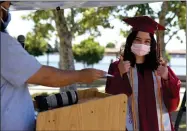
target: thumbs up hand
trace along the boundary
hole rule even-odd
[[[129,72],[130,66],[130,61],[123,61],[123,59],[121,58],[119,63],[118,66],[119,72],[120,70],[120,75],[123,76],[123,74]]]
[[[162,79],[167,80],[168,80],[168,71],[167,64],[164,60],[160,60],[160,64],[157,70],[158,75],[162,77]]]

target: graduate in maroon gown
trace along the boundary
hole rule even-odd
[[[136,130],[143,131],[174,131],[170,116],[171,112],[176,110],[179,104],[180,98],[179,94],[180,86],[181,82],[180,81],[171,69],[164,61],[160,61],[157,56],[158,52],[157,53],[158,46],[154,37],[155,30],[165,30],[165,28],[150,18],[146,16],[137,17],[129,18],[124,19],[125,22],[133,27],[131,32],[127,38],[123,58],[111,64],[110,65],[108,73],[114,75],[114,77],[107,77],[105,92],[114,95],[123,93],[128,96],[128,100],[126,120],[126,127],[128,131]]]

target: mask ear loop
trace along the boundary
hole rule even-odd
[[[1,17],[0,19],[3,24],[4,24],[4,21]],[[2,9],[6,11],[6,10],[2,5],[1,7]]]
[[[2,6],[0,7],[5,11],[7,12],[10,11]],[[1,18],[0,18],[2,23],[4,24],[5,23],[3,19]]]
[[[0,18],[1,21],[4,25],[4,22],[2,18]]]
[[[2,6],[0,7],[7,12],[10,11]]]

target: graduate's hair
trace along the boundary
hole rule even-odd
[[[145,63],[146,68],[151,69],[153,71],[157,69],[159,64],[158,59],[157,61],[156,45],[156,41],[153,34],[150,33],[151,41],[150,47],[151,45],[150,53],[146,55],[145,56],[145,60],[144,65]],[[131,52],[131,48],[132,44],[136,37],[138,33],[138,31],[132,31],[128,36],[126,42],[124,52],[124,61],[126,60],[130,61],[132,67],[134,67],[136,62],[136,60],[135,55]]]

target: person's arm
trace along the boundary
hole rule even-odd
[[[180,100],[180,89],[181,83],[180,81],[171,69],[172,68],[168,67],[168,80],[164,80],[162,79],[161,81],[162,85],[163,97],[165,105],[169,112],[175,111],[177,108],[179,104]]]
[[[68,85],[70,85],[76,83],[89,83],[95,80],[100,78],[100,77],[104,76],[104,72],[99,70],[93,69],[86,69],[78,71],[74,71],[62,70],[52,67],[48,66],[42,66],[34,75],[29,78],[26,82],[30,84],[34,84],[46,86],[57,87],[62,87]]]
[[[33,101],[34,109],[37,109],[38,107],[37,103],[34,99]]]
[[[11,37],[7,34],[2,33],[1,36],[1,73],[2,77],[16,87],[23,87],[23,85],[27,83],[30,84],[37,84],[46,86],[59,87],[65,86],[71,84],[79,82],[84,83],[89,83],[100,78],[101,77],[103,77],[105,72],[100,70],[92,69],[86,69],[79,71],[65,71],[52,67],[47,66],[43,66],[32,56],[27,53],[22,47],[18,41]]]

